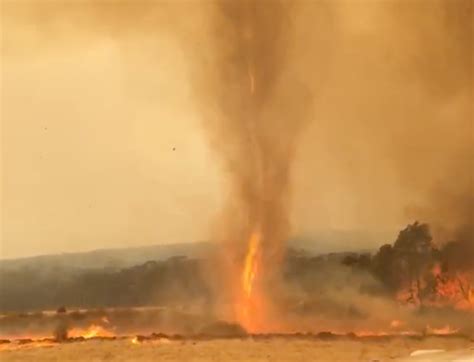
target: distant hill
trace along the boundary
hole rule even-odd
[[[161,261],[176,256],[185,256],[191,258],[199,258],[214,249],[215,245],[211,242],[192,242],[190,243],[183,243],[145,246],[128,248],[102,249],[92,251],[38,256],[14,259],[0,259],[0,271],[26,268],[44,271],[74,270],[78,271],[85,270],[103,268],[114,270],[142,264],[148,261]],[[369,252],[374,250],[384,243],[392,242],[396,234],[389,232],[370,233],[365,231],[347,230],[324,230],[305,237],[295,238],[289,242],[289,247],[295,250],[300,250],[312,255],[316,255],[346,252]]]
[[[37,264],[35,269],[30,266],[2,269],[0,273],[0,313],[53,310],[66,305],[68,310],[98,308],[159,306],[164,307],[212,305],[214,295],[209,283],[209,268],[202,268],[208,263],[205,257],[198,259],[177,256],[161,260],[153,260],[129,267],[119,269],[107,268],[71,269],[71,266],[64,267],[59,264]],[[301,288],[325,287],[328,276],[339,275],[334,271],[352,273],[351,269],[343,266],[342,261],[349,253],[336,253],[314,256],[304,252],[291,249],[281,265],[284,278],[289,281],[293,288],[299,284]],[[9,320],[0,316],[0,336]],[[16,322],[18,316],[12,315]],[[55,257],[39,258],[43,260]],[[24,317],[19,319],[25,323]]]
[[[212,243],[208,242],[195,242],[193,243],[185,243],[162,245],[156,245],[128,248],[106,249],[102,249],[85,252],[69,253],[49,255],[45,255],[14,259],[8,259],[0,260],[0,270],[7,270],[28,268],[35,269],[75,269],[80,270],[101,268],[116,269],[124,268],[145,263],[146,262],[152,260],[158,261],[167,259],[174,256],[186,256],[192,258],[198,258],[212,249]]]

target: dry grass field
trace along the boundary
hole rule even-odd
[[[286,361],[392,361],[405,358],[410,355],[413,351],[423,349],[439,349],[450,350],[465,349],[474,351],[474,342],[464,338],[450,337],[446,338],[438,337],[419,339],[405,338],[383,339],[374,341],[360,340],[336,340],[302,339],[276,337],[267,339],[221,339],[194,341],[192,340],[172,341],[165,339],[134,344],[128,339],[109,341],[92,340],[74,343],[57,344],[43,347],[24,346],[16,349],[9,347],[0,352],[0,362],[25,361],[86,361],[90,362],[109,361],[197,361],[201,362],[214,361],[244,361],[249,362]],[[431,361],[425,357],[424,361]]]

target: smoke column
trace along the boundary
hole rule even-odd
[[[222,160],[230,185],[230,198],[219,237],[224,242],[224,253],[230,264],[227,274],[239,276],[249,239],[258,244],[251,247],[261,264],[258,268],[259,279],[269,280],[277,276],[275,272],[285,249],[285,242],[289,235],[289,199],[291,167],[298,136],[304,126],[310,119],[309,111],[311,98],[308,85],[292,71],[296,63],[291,53],[290,38],[293,29],[291,15],[296,9],[287,3],[278,1],[267,2],[247,1],[218,1],[212,10],[211,23],[212,44],[209,53],[200,66],[195,79],[200,96],[203,115],[212,145]],[[252,280],[254,276],[251,267],[246,268],[247,279]],[[238,279],[233,279],[231,286],[239,285]],[[251,263],[252,254],[245,259]]]

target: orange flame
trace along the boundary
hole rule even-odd
[[[87,328],[88,329],[75,328],[71,329],[68,333],[69,337],[82,337],[86,339],[88,339],[96,337],[112,337],[116,335],[112,332],[113,331],[108,330],[103,327],[99,325],[92,324],[92,325]]]
[[[447,325],[443,327],[439,328],[433,328],[428,325],[426,328],[426,330],[428,334],[439,335],[448,335],[455,334],[459,332],[459,329],[455,328],[450,327],[452,326]]]
[[[247,329],[254,331],[257,324],[258,312],[258,294],[255,288],[255,283],[259,270],[260,253],[261,243],[261,234],[256,231],[251,234],[248,243],[248,245],[240,280],[241,286],[241,296],[239,297],[240,301],[237,305],[237,313],[239,322]]]
[[[443,271],[440,264],[436,263],[430,270],[431,281],[426,277],[417,282],[413,281],[397,292],[396,299],[405,304],[411,304],[417,306],[422,304],[434,307],[451,307],[458,310],[470,311],[474,311],[474,270],[457,271],[453,272]],[[420,298],[420,288],[427,288],[432,282],[433,284],[429,295],[424,297],[422,301]]]
[[[248,250],[245,259],[244,268],[242,276],[242,286],[245,294],[247,298],[251,297],[253,285],[258,270],[257,255],[259,250],[260,238],[260,233],[253,233],[250,238],[249,243]]]

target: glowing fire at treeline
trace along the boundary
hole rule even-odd
[[[435,307],[450,307],[461,310],[470,311],[474,311],[474,274],[467,271],[463,272],[457,272],[453,274],[442,272],[438,263],[432,270],[433,274],[425,279],[420,280],[420,282],[413,282],[406,287],[401,289],[397,294],[397,299],[401,302],[416,305],[423,305]],[[420,299],[418,289],[420,289],[424,297]]]
[[[347,257],[343,264],[354,266],[368,271],[381,281],[385,287],[393,293],[398,301],[404,304],[416,306],[445,307],[468,311],[474,311],[474,246],[469,234],[465,239],[448,243],[440,247],[434,246],[428,225],[416,222],[401,231],[397,239],[393,245],[387,244],[382,246],[374,256],[364,255]]]
[[[452,273],[443,272],[439,263],[433,269],[433,275],[435,278],[434,294],[435,298],[432,302],[441,305],[451,305],[458,309],[469,310],[474,311],[474,273],[467,271],[460,271]]]

